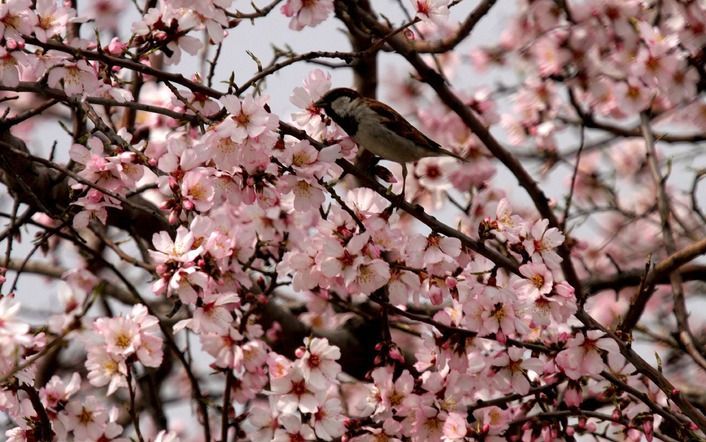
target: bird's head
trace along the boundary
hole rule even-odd
[[[360,97],[360,94],[355,90],[348,88],[337,88],[329,91],[320,99],[314,103],[315,107],[322,109],[331,116],[335,115],[346,116],[350,105],[353,101]]]

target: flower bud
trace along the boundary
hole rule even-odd
[[[127,44],[120,41],[118,37],[114,37],[108,45],[107,52],[114,56],[118,56],[122,54],[127,48]]]
[[[302,358],[306,352],[306,350],[304,347],[300,347],[295,350],[295,356],[298,358]]]

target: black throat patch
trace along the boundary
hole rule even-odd
[[[341,116],[335,113],[336,112],[331,112],[331,118],[351,137],[355,136],[358,130],[358,123],[355,117],[351,116]]]

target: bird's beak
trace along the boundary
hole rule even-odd
[[[325,102],[323,99],[320,99],[314,103],[314,107],[315,106],[320,109],[323,109],[326,103]]]

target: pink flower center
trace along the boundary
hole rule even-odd
[[[321,361],[319,355],[315,354],[311,354],[308,361],[308,365],[313,368],[317,367],[319,366]]]
[[[116,346],[117,346],[124,349],[125,348],[129,347],[131,340],[130,336],[124,333],[122,333],[116,336],[115,342]]]
[[[355,256],[351,254],[346,250],[344,250],[343,255],[339,260],[344,266],[348,266],[352,265],[355,259]]]
[[[91,411],[86,409],[87,408],[82,408],[81,413],[77,416],[80,423],[81,422],[84,426],[93,422],[93,416]]]
[[[506,315],[506,314],[503,303],[496,303],[493,310],[490,315],[495,318],[498,322],[502,320]]]
[[[440,242],[441,237],[437,235],[431,234],[427,239],[427,248],[432,247],[438,247]]]
[[[628,98],[633,99],[633,100],[638,98],[642,95],[640,89],[637,87],[630,85],[627,89],[626,94]]]
[[[401,404],[403,399],[404,399],[404,396],[396,391],[394,391],[390,394],[389,399],[390,403],[393,407],[394,406]]]
[[[436,165],[429,165],[426,170],[426,176],[431,179],[436,179],[442,176],[440,168]]]
[[[654,73],[660,70],[661,62],[658,58],[650,55],[646,61],[645,63],[646,67],[650,72]]]
[[[230,336],[223,336],[222,339],[224,346],[229,347],[233,347],[236,343],[236,341]]]
[[[540,289],[543,287],[544,283],[544,278],[543,276],[539,274],[534,274],[531,279],[536,288]]]
[[[250,122],[250,117],[246,114],[242,112],[236,117],[232,118],[241,126],[247,126]]]
[[[304,380],[300,380],[302,381],[294,382],[292,384],[292,393],[298,396],[300,396],[306,393],[307,391]]]

